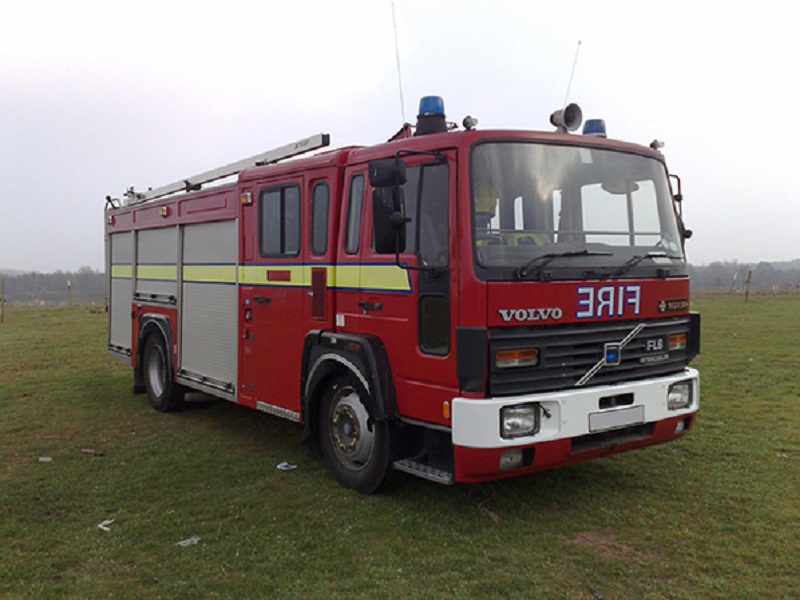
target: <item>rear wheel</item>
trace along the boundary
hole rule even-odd
[[[162,412],[172,412],[184,407],[184,388],[173,381],[165,343],[159,335],[149,335],[146,340],[143,355],[143,372],[145,387],[150,404],[156,409]]]
[[[376,421],[373,415],[370,395],[353,376],[343,376],[333,380],[323,396],[320,414],[320,438],[323,457],[336,478],[343,485],[367,494],[377,491],[387,483],[391,474],[390,459],[390,427],[386,421]]]

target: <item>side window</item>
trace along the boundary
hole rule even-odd
[[[314,256],[324,255],[327,250],[328,240],[329,198],[329,186],[325,181],[315,183],[312,193],[311,241],[311,251]]]
[[[430,267],[446,268],[449,262],[449,169],[447,164],[426,164],[421,167],[419,178],[418,214],[417,234],[418,252],[421,264]],[[425,353],[437,355],[447,355],[450,350],[450,296],[447,278],[423,278],[420,285],[418,342],[420,350]]]
[[[345,252],[348,254],[354,254],[358,252],[360,245],[360,234],[364,192],[364,176],[361,174],[356,174],[352,176],[350,183],[347,220],[347,227],[345,241]]]
[[[436,267],[445,267],[448,263],[448,239],[449,235],[448,218],[449,196],[448,187],[448,164],[434,164],[422,167],[419,201],[419,222],[418,229],[419,251],[420,258],[423,264]]]
[[[417,211],[419,191],[420,171],[420,166],[416,166],[407,168],[407,178],[406,183],[402,186],[404,191],[404,209],[405,215],[409,220],[406,227],[406,252],[416,253],[417,249]]]
[[[425,353],[439,355],[447,355],[450,349],[450,316],[449,299],[443,295],[425,295],[420,298],[419,311],[419,322],[418,343],[421,350]]]
[[[298,256],[300,247],[300,188],[296,185],[285,186],[265,189],[261,191],[259,201],[259,250],[262,257],[275,257]]]
[[[409,167],[407,171],[407,180],[403,186],[404,208],[404,215],[407,219],[405,252],[418,253],[427,266],[447,266],[448,214],[448,166],[444,164],[435,164]]]
[[[407,167],[406,183],[402,184],[402,212],[406,219],[405,234],[405,244],[401,242],[400,253],[417,253],[417,212],[420,176],[420,166]],[[390,205],[394,202],[393,193],[390,187],[383,191],[387,192],[385,202]],[[376,250],[375,232],[373,230],[372,250],[377,253],[381,253]],[[382,253],[395,254],[394,243],[391,249]],[[388,218],[393,209],[389,209],[383,217]],[[377,193],[378,189],[372,192]],[[373,218],[377,217],[373,213]]]

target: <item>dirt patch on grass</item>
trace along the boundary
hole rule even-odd
[[[650,551],[643,551],[630,544],[620,540],[615,534],[608,532],[603,532],[591,531],[589,532],[583,532],[568,540],[569,541],[582,547],[590,549],[602,558],[606,560],[633,560],[639,562],[648,562],[658,559],[658,553]]]

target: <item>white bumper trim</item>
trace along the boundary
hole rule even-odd
[[[584,435],[598,431],[596,423],[625,423],[625,418],[615,419],[613,413],[625,411],[643,413],[643,423],[651,423],[674,417],[689,415],[697,411],[699,400],[699,375],[697,370],[687,367],[684,372],[670,376],[621,384],[498,398],[454,398],[452,402],[452,437],[454,445],[476,448],[499,448],[520,446]],[[542,414],[540,430],[537,434],[507,439],[500,436],[500,412],[503,407],[534,402],[539,403],[549,416]],[[692,380],[692,402],[688,408],[670,411],[667,406],[667,392],[672,384],[687,380]],[[633,394],[633,404],[600,410],[600,399],[623,394]]]

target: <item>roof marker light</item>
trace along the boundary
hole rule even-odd
[[[587,135],[592,136],[606,138],[607,136],[605,123],[603,119],[587,119],[584,125],[583,135]]]

